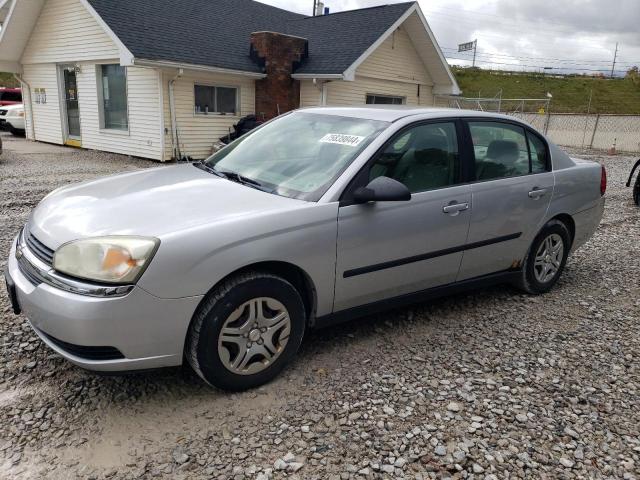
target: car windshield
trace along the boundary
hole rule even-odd
[[[377,135],[390,125],[386,122],[303,112],[295,112],[269,123],[232,143],[205,161],[205,166],[230,178],[241,179],[245,183],[282,196],[316,202],[337,178]]]

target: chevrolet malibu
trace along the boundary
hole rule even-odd
[[[603,213],[607,173],[599,164],[571,158],[528,125],[508,116],[458,110],[375,108],[315,108],[289,113],[245,135],[205,161],[127,173],[58,189],[42,199],[12,246],[5,278],[15,314],[24,312],[36,333],[49,347],[75,364],[90,370],[118,372],[180,365],[185,359],[205,382],[224,389],[240,391],[272,380],[294,356],[308,329],[461,290],[508,282],[531,294],[547,293],[559,279],[570,254],[586,242],[598,227]]]

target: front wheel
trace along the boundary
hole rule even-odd
[[[306,320],[304,304],[297,290],[283,278],[266,273],[255,272],[237,276],[227,281],[213,291],[199,308],[192,322],[187,339],[186,352],[187,361],[201,378],[211,385],[226,390],[237,391],[257,387],[275,378],[295,355],[301,343],[305,330]]]
[[[549,292],[557,282],[564,270],[571,246],[571,235],[566,225],[558,220],[550,220],[533,241],[525,262],[520,279],[516,285],[526,292],[532,294],[540,294]]]
[[[25,130],[19,129],[13,128],[15,127],[10,127],[10,132],[13,136],[20,137],[24,137],[25,135]]]

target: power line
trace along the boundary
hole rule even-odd
[[[570,59],[544,57],[513,55],[500,53],[478,52],[477,56],[494,57],[505,57],[522,60],[535,60],[547,62],[574,62]],[[612,60],[581,60],[583,61],[572,63],[576,65],[592,65],[597,63],[610,64]],[[441,47],[442,50],[449,51],[456,53],[468,54],[470,52],[456,52],[459,50],[454,47]],[[619,62],[616,63],[622,65],[622,64],[635,65],[640,63],[640,61],[634,62]]]
[[[516,67],[529,68],[541,69],[548,70],[564,70],[579,71],[602,72],[608,72],[608,69],[597,69],[575,68],[552,67],[540,65],[533,65],[513,63],[498,62],[487,60],[476,60],[476,63],[510,66]],[[467,61],[471,60],[467,58],[458,58],[451,56],[446,56],[447,59],[452,60]],[[617,72],[620,73],[626,73],[624,72]]]

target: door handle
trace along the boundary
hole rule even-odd
[[[547,193],[547,189],[534,188],[533,190],[528,193],[528,196],[533,199],[538,199],[546,195]]]
[[[466,203],[455,204],[451,204],[443,207],[443,212],[450,215],[455,216],[464,211],[468,210],[470,206],[469,207],[469,203],[465,202]]]

